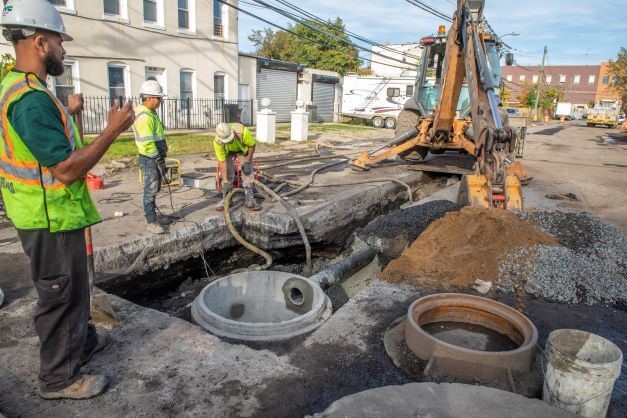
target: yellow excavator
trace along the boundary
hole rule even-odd
[[[474,156],[475,162],[472,173],[463,175],[458,194],[458,204],[482,207],[498,207],[510,210],[522,210],[523,204],[521,180],[526,176],[521,163],[512,161],[516,146],[516,133],[510,126],[504,126],[499,108],[500,60],[495,37],[484,32],[483,9],[485,0],[459,0],[453,22],[447,35],[444,26],[440,26],[437,35],[425,37],[419,41],[423,49],[413,97],[406,102],[399,116],[394,140],[374,150],[362,152],[356,160],[350,161],[351,167],[357,170],[366,170],[378,162],[398,155],[407,161],[418,162],[424,160],[429,151],[433,154],[441,154],[448,150]]]

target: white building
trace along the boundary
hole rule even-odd
[[[161,83],[170,98],[209,98],[238,99],[238,44],[237,11],[215,0],[49,0],[61,13],[68,32],[75,40],[63,43],[66,50],[66,73],[48,82],[59,98],[79,91],[87,97],[137,97],[141,83],[151,76]],[[170,103],[169,108],[162,111],[178,115],[186,106],[179,101],[178,108]],[[0,45],[0,53],[14,53],[12,45],[4,40]],[[86,117],[96,121],[106,109],[92,110]],[[104,108],[107,100],[97,106]],[[195,113],[203,113],[202,108]]]
[[[391,77],[415,77],[419,59],[421,55],[422,50],[418,44],[389,44],[381,46],[372,46],[373,53],[371,57],[371,68],[373,75]],[[377,55],[377,53],[384,56]]]

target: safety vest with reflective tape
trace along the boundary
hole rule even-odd
[[[84,179],[79,179],[67,186],[56,179],[49,168],[41,166],[15,131],[7,115],[9,106],[19,101],[24,94],[32,90],[39,90],[48,94],[60,111],[61,119],[67,137],[73,151],[82,148],[82,142],[77,128],[67,110],[59,101],[35,75],[12,71],[8,73],[0,85],[0,101],[1,117],[0,134],[2,138],[0,142],[0,187],[8,216],[16,228],[28,230],[35,229],[47,229],[51,232],[74,231],[96,223],[101,220],[87,189]]]
[[[135,109],[135,121],[133,125],[135,140],[139,154],[149,157],[154,158],[158,156],[165,157],[167,147],[165,143],[164,127],[156,113],[140,103]]]

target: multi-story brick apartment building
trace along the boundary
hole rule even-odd
[[[564,95],[562,100],[569,103],[586,105],[597,101],[597,93],[599,89],[601,65],[577,65],[565,66],[544,66],[544,75],[547,88],[556,88],[562,90]],[[533,86],[540,82],[541,66],[501,66],[501,75],[506,89],[510,91],[509,103],[514,104],[518,103],[520,92]]]

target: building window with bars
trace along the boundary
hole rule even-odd
[[[182,104],[181,103],[182,108],[187,108],[187,102],[189,98],[190,102],[194,97],[194,71],[185,69],[180,71],[180,96]]]
[[[222,3],[218,0],[214,0],[214,36],[224,37],[224,30],[222,14]]]
[[[214,74],[214,98],[216,99],[223,100],[225,97],[225,74],[221,72]]]

